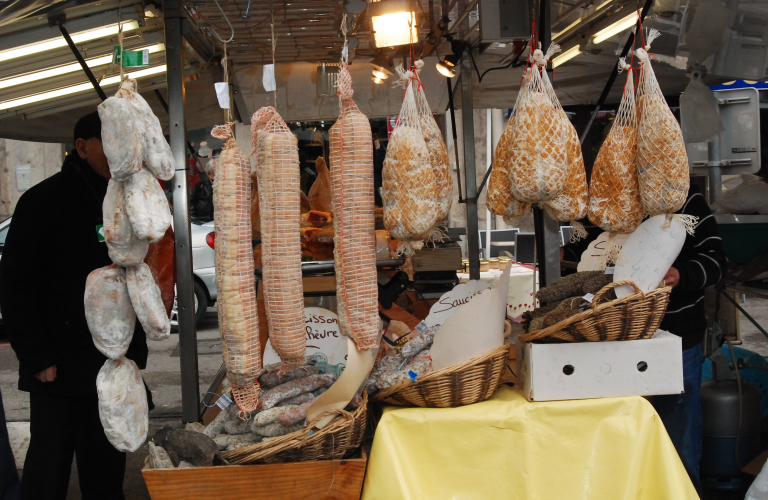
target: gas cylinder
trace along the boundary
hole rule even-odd
[[[701,384],[701,398],[703,417],[703,444],[701,464],[701,471],[702,484],[709,488],[728,490],[741,489],[748,485],[742,481],[741,467],[745,466],[760,453],[760,393],[755,386],[741,379],[742,418],[741,429],[739,434],[739,390],[735,374],[727,374],[721,371],[719,379],[707,380]],[[738,444],[738,465],[736,461],[735,450],[738,433],[739,437]]]

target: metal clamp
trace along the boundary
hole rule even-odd
[[[717,100],[719,105],[742,104],[750,102],[750,97],[738,97],[734,98],[723,98]]]

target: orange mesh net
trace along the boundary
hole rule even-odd
[[[510,187],[513,197],[520,202],[534,203],[548,201],[558,196],[565,186],[567,169],[566,130],[545,88],[540,67],[535,62],[525,74],[515,105],[515,117],[509,145],[509,163]],[[533,59],[543,58],[542,50],[536,49],[533,55]]]
[[[659,36],[658,31],[651,29],[645,48],[639,48],[635,52],[640,62],[640,77],[637,93],[637,102],[639,118],[636,163],[640,192],[646,213],[650,216],[674,212],[681,208],[687,197],[690,180],[687,154],[680,126],[669,108],[661,91],[650,62],[648,52],[652,40]]]
[[[384,226],[399,243],[397,250],[400,255],[407,250],[418,250],[424,246],[424,239],[430,232],[437,221],[437,188],[435,176],[430,160],[429,151],[424,140],[418,108],[416,103],[414,85],[419,85],[414,74],[409,71],[404,73],[405,96],[397,122],[397,126],[391,136],[387,150],[382,175],[382,197],[384,205]]]
[[[621,103],[612,127],[600,149],[594,163],[589,191],[589,207],[588,214],[591,222],[606,231],[627,234],[633,232],[640,224],[644,216],[644,211],[640,194],[635,159],[637,148],[637,119],[634,95],[634,84],[631,68],[622,60],[619,64],[619,70],[629,69]]]
[[[369,120],[358,108],[352,98],[351,78],[345,62],[339,75],[340,117],[329,131],[334,234],[334,257],[336,270],[337,308],[339,323],[343,334],[352,338],[361,350],[376,348],[379,328],[374,205],[373,152],[372,137]]]
[[[265,107],[258,110],[252,117],[252,134],[256,157],[262,242],[262,267],[265,305],[269,323],[270,342],[283,361],[282,370],[303,364],[306,341],[301,263],[300,219],[301,213],[300,178],[297,139],[273,107]]]
[[[218,293],[217,306],[220,332],[223,344],[223,355],[236,402],[242,411],[251,412],[255,410],[259,394],[257,379],[261,372],[261,359],[251,236],[250,206],[251,202],[250,165],[237,146],[231,134],[231,124],[214,127],[210,135],[226,142],[220,156],[213,189],[213,195],[216,241],[215,248],[215,276]]]

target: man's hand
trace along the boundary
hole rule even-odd
[[[42,382],[52,382],[56,379],[57,371],[57,366],[52,366],[48,368],[36,374],[35,373],[35,377]]]
[[[671,267],[666,274],[663,279],[665,285],[670,286],[674,288],[679,284],[680,276],[679,272],[675,267]]]

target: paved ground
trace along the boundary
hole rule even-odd
[[[743,348],[760,354],[765,357],[768,357],[768,340],[742,313],[740,321],[740,325],[742,334]],[[740,304],[761,326],[763,329],[768,330],[768,301],[756,298],[746,297],[745,303]]]
[[[150,414],[150,436],[163,425],[181,426],[181,398],[178,351],[178,335],[173,333],[168,340],[160,342],[148,342],[149,348],[148,368],[141,373],[152,392],[156,407]],[[8,428],[18,468],[21,474],[29,438],[29,394],[16,390],[18,363],[11,347],[0,346],[0,383]],[[221,349],[215,308],[210,308],[204,321],[198,331],[198,340],[200,383],[200,395],[205,392],[222,364]],[[140,471],[148,452],[145,445],[133,453],[129,453],[124,488],[127,500],[150,499]],[[77,476],[76,465],[73,463],[68,500],[77,500],[81,499]],[[0,344],[5,344],[8,340],[0,339]]]

